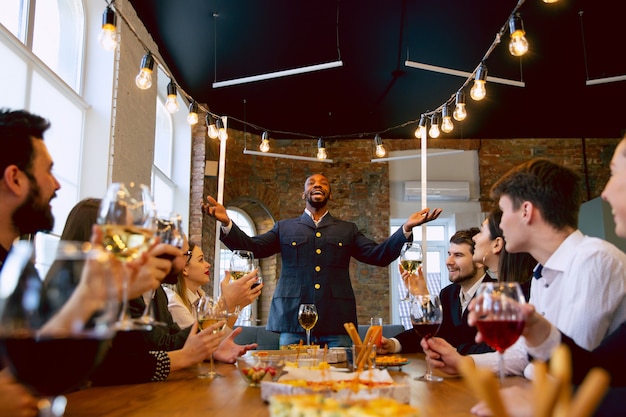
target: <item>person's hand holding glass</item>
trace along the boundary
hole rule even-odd
[[[102,242],[105,249],[121,261],[127,262],[138,258],[152,246],[156,229],[156,213],[152,197],[148,186],[131,182],[129,183],[111,183],[100,205],[97,222],[101,226]],[[139,325],[128,316],[128,292],[129,280],[125,279],[123,285],[122,306],[118,323],[118,330],[146,330],[146,325]]]
[[[254,270],[255,266],[254,261],[254,256],[251,251],[243,250],[233,250],[230,261],[230,272],[232,280],[237,280]]]

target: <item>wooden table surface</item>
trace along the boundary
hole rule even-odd
[[[211,380],[197,379],[198,368],[193,367],[172,373],[166,381],[141,384],[101,387],[93,387],[67,395],[68,402],[65,417],[104,416],[110,417],[185,416],[200,416],[223,417],[241,416],[252,417],[269,417],[268,405],[261,399],[260,388],[249,387],[238,372],[236,365],[216,363],[216,369],[223,377]],[[396,382],[409,382],[411,392],[411,404],[420,410],[420,415],[424,417],[468,417],[472,416],[469,410],[477,401],[463,379],[457,378],[447,378],[442,382],[429,382],[415,381],[414,377],[423,374],[425,367],[425,362],[422,354],[403,355],[412,361],[400,370],[393,368],[388,369]],[[507,384],[525,384],[521,378],[508,378]]]

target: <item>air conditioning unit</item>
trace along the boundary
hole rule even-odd
[[[427,187],[426,192],[427,200],[442,201],[468,201],[470,197],[469,181],[427,181]],[[404,201],[412,201],[421,200],[422,196],[422,192],[421,181],[405,181],[404,186]]]

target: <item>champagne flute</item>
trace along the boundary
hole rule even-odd
[[[410,309],[410,316],[414,331],[421,337],[427,339],[436,335],[442,323],[442,307],[438,295],[417,295],[411,300]],[[430,363],[426,359],[427,372],[423,375],[414,379],[435,382],[443,381],[443,378],[433,375]]]
[[[411,274],[417,274],[418,269],[422,262],[422,257],[423,257],[421,245],[415,242],[405,242],[401,250],[400,257],[400,264],[403,270]],[[408,279],[404,282],[406,289],[405,297],[400,301],[406,301],[410,300],[412,295],[410,289],[410,279]]]
[[[169,244],[181,249],[183,244],[182,227],[182,217],[177,213],[171,213],[166,216],[159,216],[157,219],[157,224],[155,236],[160,238],[161,243]],[[147,291],[143,296],[146,305],[142,315],[133,321],[139,326],[145,326],[149,329],[155,326],[167,326],[167,323],[157,321],[154,317],[152,308],[153,304],[152,302],[156,289]],[[163,282],[170,283],[176,283],[178,272],[171,272],[164,278]],[[174,257],[170,255],[159,256],[173,261]]]
[[[524,330],[525,322],[519,305],[525,303],[525,298],[518,282],[490,282],[481,284],[476,292],[475,310],[478,314],[477,327],[486,343],[498,351],[499,363],[499,376],[501,386],[504,379],[504,352],[515,343]]]
[[[108,188],[99,208],[97,223],[101,226],[103,233],[103,244],[105,249],[121,261],[129,261],[135,259],[151,247],[156,229],[156,214],[152,197],[148,186],[131,182],[129,183],[112,183]],[[149,326],[141,325],[130,318],[128,311],[128,279],[123,282],[122,306],[117,325],[120,330],[147,330]]]
[[[236,280],[251,272],[255,268],[254,261],[254,257],[253,252],[246,250],[233,250],[230,261],[230,271],[232,280]]]
[[[5,363],[13,376],[39,397],[39,416],[63,416],[67,402],[64,394],[82,387],[92,371],[102,360],[114,335],[118,304],[109,254],[84,242],[60,241],[56,250],[54,260],[43,282],[29,261],[34,249],[29,242],[19,241],[14,244],[0,275],[2,286],[0,293],[0,362]],[[86,286],[87,290],[78,290],[90,297],[78,303],[66,304],[77,285]]]
[[[221,321],[225,321],[228,315],[227,311],[223,308],[219,300],[207,295],[205,295],[198,299],[196,303],[196,312],[198,323],[198,329],[201,331]],[[210,354],[210,369],[206,372],[201,372],[198,376],[198,378],[205,379],[212,379],[223,376],[215,372],[213,353]],[[222,329],[212,331],[216,333]]]
[[[305,329],[306,333],[307,342],[307,346],[311,346],[310,335],[311,329],[315,326],[318,320],[318,313],[315,304],[300,304],[298,312],[298,320],[300,325]]]

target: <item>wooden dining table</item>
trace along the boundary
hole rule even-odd
[[[198,378],[199,369],[195,366],[171,373],[166,381],[127,385],[92,387],[69,394],[65,417],[105,416],[109,417],[190,416],[230,417],[235,416],[258,417],[269,417],[269,406],[261,397],[261,388],[248,386],[234,364],[216,363],[216,370],[222,376],[211,380]],[[396,382],[410,384],[410,404],[418,409],[421,417],[471,417],[470,409],[477,401],[470,387],[464,379],[457,377],[447,377],[441,382],[432,382],[420,381],[413,379],[424,373],[426,364],[423,354],[402,355],[409,359],[409,363],[400,368],[392,367],[388,368],[389,373]],[[506,384],[528,384],[523,378],[513,377],[507,379]],[[342,367],[341,363],[332,366]]]

